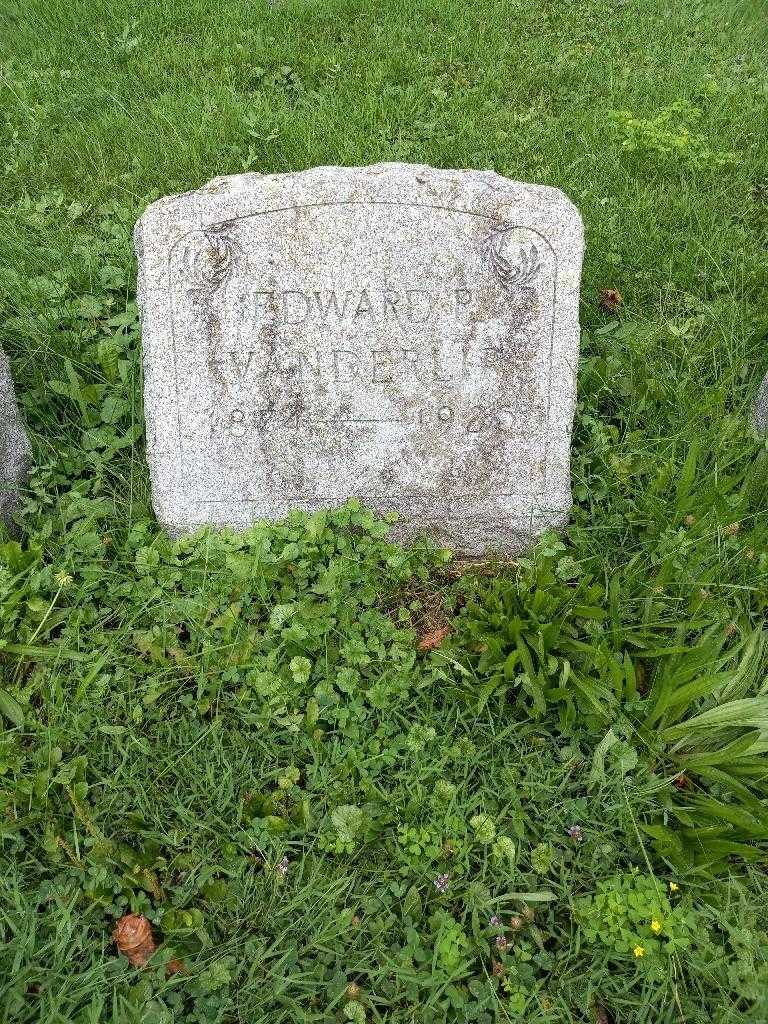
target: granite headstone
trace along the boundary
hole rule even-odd
[[[753,424],[757,432],[764,435],[768,435],[768,373],[763,380],[759,390],[754,400],[752,414]]]
[[[579,344],[578,303],[584,232],[579,212],[560,190],[510,181],[495,173],[390,163],[364,167],[327,167],[280,175],[243,174],[215,179],[197,191],[158,200],[145,211],[136,228],[143,335],[148,448],[154,506],[160,521],[175,535],[209,524],[244,528],[256,520],[283,517],[291,508],[330,508],[353,496],[381,512],[397,511],[401,539],[425,533],[465,554],[520,551],[544,528],[564,525],[571,505],[569,461]]]
[[[29,443],[18,411],[14,387],[9,364],[5,354],[0,348],[0,520],[9,528],[13,528],[12,515],[18,503],[18,489],[25,482],[29,467],[30,452]]]

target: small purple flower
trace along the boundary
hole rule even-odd
[[[437,877],[434,881],[434,886],[439,893],[443,894],[447,891],[449,884],[449,875],[445,873],[437,876]]]
[[[495,940],[495,944],[497,948],[501,951],[505,950],[508,945],[508,940],[502,935],[498,935]]]
[[[567,835],[576,843],[581,843],[584,839],[584,833],[582,827],[577,824],[573,824],[567,830]]]
[[[495,913],[490,916],[489,922],[490,926],[496,928],[501,926],[501,922],[498,916]]]
[[[284,878],[286,877],[289,871],[289,860],[287,856],[288,855],[284,855],[280,862],[276,866],[276,870],[279,875]]]

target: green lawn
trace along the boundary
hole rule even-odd
[[[768,446],[750,433],[748,406],[768,365],[768,22],[762,5],[726,0],[613,0],[244,2],[0,0],[1,342],[11,358],[36,456],[15,539],[0,535],[0,888],[0,1022],[42,1024],[384,1021],[402,1024],[768,1021],[768,799]],[[152,520],[144,450],[139,331],[130,229],[148,201],[242,169],[267,172],[387,160],[482,168],[562,188],[582,210],[587,234],[572,526],[515,566],[463,567],[423,544],[405,552],[386,540],[386,527],[360,507],[171,544]],[[129,911],[150,919],[158,952],[141,971],[118,954],[110,934]],[[612,313],[599,308],[601,288],[619,289],[624,303]],[[443,625],[451,630],[439,646],[422,651],[419,640]]]

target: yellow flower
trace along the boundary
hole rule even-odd
[[[679,891],[679,885],[675,882],[669,882],[669,889],[671,893],[675,893],[675,892]]]
[[[657,935],[662,931],[662,926],[661,922],[656,919],[653,919],[650,926],[654,934]]]
[[[71,575],[61,570],[54,573],[54,580],[61,589],[65,589],[74,581]]]
[[[645,951],[644,947],[638,945],[634,947],[634,954],[636,958],[640,958],[645,955]]]

